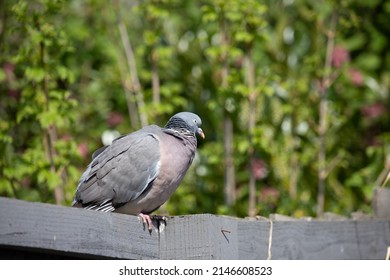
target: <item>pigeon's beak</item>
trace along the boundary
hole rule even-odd
[[[196,132],[196,134],[197,134],[203,139],[205,139],[205,135],[202,129],[200,128],[198,128]]]

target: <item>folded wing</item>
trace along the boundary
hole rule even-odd
[[[101,150],[96,154],[91,163],[80,179],[77,189],[73,205],[91,209],[105,211],[114,211],[115,209],[128,202],[136,199],[149,187],[158,175],[160,167],[160,147],[157,131],[162,129],[156,126],[149,126],[138,131],[118,138],[109,146]]]

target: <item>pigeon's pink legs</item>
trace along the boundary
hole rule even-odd
[[[153,228],[152,227],[152,221],[149,215],[141,213],[137,215],[141,218],[144,225],[146,224],[148,225],[148,229],[150,233],[151,232]]]

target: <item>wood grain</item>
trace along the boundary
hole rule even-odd
[[[265,219],[253,220],[207,214],[169,217],[166,226],[161,232],[153,230],[151,234],[143,228],[137,217],[114,213],[106,213],[39,203],[34,203],[0,197],[0,257],[12,253],[12,250],[40,252],[44,252],[48,255],[62,255],[83,258],[152,259],[317,259],[385,259],[390,240],[390,220],[382,218],[335,220],[269,220]],[[1,254],[2,248],[5,253]]]
[[[137,217],[113,213],[98,212],[75,208],[58,206],[47,204],[26,202],[24,201],[0,198],[0,244],[17,247],[23,247],[31,249],[50,250],[71,255],[86,255],[90,258],[114,258],[137,259],[158,259],[158,235],[155,231],[150,235],[148,231],[144,231],[142,226]]]

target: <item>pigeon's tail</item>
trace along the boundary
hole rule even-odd
[[[72,204],[72,207],[88,209],[88,210],[92,210],[106,212],[111,212],[115,211],[115,209],[112,204],[112,201],[110,200],[106,200],[98,204],[94,203],[83,204],[74,200]]]

